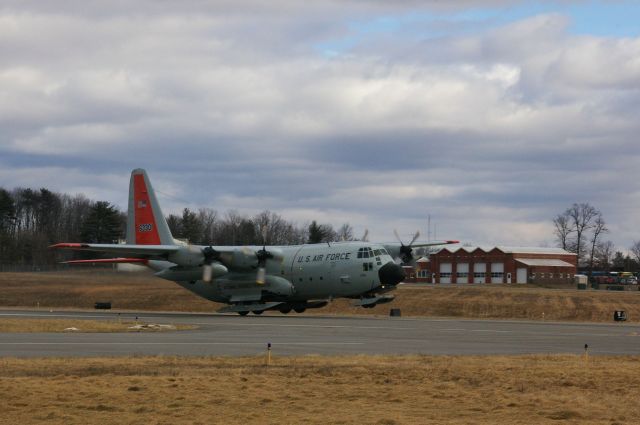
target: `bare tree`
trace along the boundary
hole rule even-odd
[[[354,239],[352,226],[347,223],[345,223],[337,230],[336,235],[336,240],[339,241],[353,241]]]
[[[569,236],[574,230],[571,225],[571,221],[567,210],[563,214],[559,214],[553,221],[555,227],[554,232],[560,247],[565,250],[568,250],[569,246]]]
[[[634,242],[630,249],[630,251],[633,255],[635,257],[634,259],[638,262],[640,262],[640,240]]]
[[[579,265],[583,253],[585,232],[589,230],[593,226],[593,222],[600,213],[594,207],[587,203],[581,203],[579,204],[575,203],[564,213],[569,217],[572,228],[576,235],[575,240],[574,248],[577,255],[577,260]]]
[[[610,270],[615,250],[615,247],[612,241],[606,241],[598,244],[596,250],[596,257],[599,267],[605,271],[609,271]]]
[[[202,234],[201,239],[202,243],[207,244],[213,244],[216,234],[217,229],[218,213],[216,210],[208,208],[200,208],[197,215],[202,229]]]
[[[591,246],[589,262],[589,276],[592,275],[594,259],[597,245],[599,237],[603,234],[609,232],[602,214],[599,211],[592,227],[592,234],[590,242]]]

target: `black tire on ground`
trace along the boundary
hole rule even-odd
[[[237,313],[242,316],[245,316],[250,312],[246,311],[241,311]]]
[[[251,312],[254,313],[252,314],[259,315],[263,313],[263,310],[256,310]]]
[[[306,311],[306,308],[304,307],[294,307],[294,311],[297,313],[302,313]]]
[[[292,309],[289,307],[287,308],[283,308],[279,310],[282,314],[286,314],[290,313]]]

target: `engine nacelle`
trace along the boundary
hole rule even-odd
[[[263,289],[270,292],[278,295],[287,296],[291,296],[294,292],[295,289],[291,283],[287,280],[279,276],[267,275],[265,283]]]
[[[163,270],[156,274],[157,277],[175,281],[198,281],[203,279],[203,272],[202,267],[187,267],[178,266]],[[228,273],[228,269],[223,265],[217,262],[213,262],[211,265],[211,278],[215,279],[225,275]]]
[[[254,270],[258,265],[258,258],[257,254],[261,248],[257,249],[253,248],[245,247],[243,248],[235,249],[231,255],[230,261],[233,269],[236,270]],[[266,251],[271,255],[267,261],[282,262],[284,258],[284,255],[281,249],[267,247]],[[223,260],[227,260],[223,253]]]
[[[177,251],[173,253],[168,256],[168,261],[184,267],[194,267],[199,265],[204,262],[204,255],[201,249],[197,247],[193,246],[184,246]]]

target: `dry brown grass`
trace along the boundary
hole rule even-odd
[[[153,423],[288,424],[527,424],[556,423],[587,424],[640,424],[640,359],[636,357],[597,357],[585,362],[582,357],[538,355],[507,357],[362,356],[325,358],[316,356],[275,358],[272,367],[265,367],[263,358],[194,358],[148,357],[73,359],[0,359],[0,424],[49,423],[53,424],[120,423],[145,424]]]
[[[146,323],[126,321],[127,322],[61,319],[0,318],[0,332],[6,333],[17,332],[33,333],[34,332],[51,332],[56,333],[63,332],[86,333],[133,332],[149,332],[179,330],[194,329],[196,326],[188,325],[170,325],[170,327],[165,327],[150,325]],[[66,331],[70,328],[78,329],[75,331]],[[139,328],[131,328],[137,325],[144,325]]]
[[[640,321],[640,292],[578,291],[574,289],[549,289],[526,286],[486,286],[445,287],[402,286],[394,292],[396,299],[391,303],[368,309],[351,307],[348,300],[336,300],[325,308],[307,312],[315,314],[338,314],[387,315],[390,307],[401,308],[403,316],[427,316],[508,319],[581,321],[611,322],[614,310],[626,310],[630,321]],[[7,307],[92,308],[96,301],[111,301],[114,308],[129,310],[177,311],[213,312],[222,306],[198,297],[175,284],[146,274],[132,273],[119,273],[81,269],[62,273],[0,273],[0,306]]]

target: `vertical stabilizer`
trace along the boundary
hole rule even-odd
[[[174,245],[174,241],[164,216],[160,208],[146,171],[142,169],[134,169],[131,174],[129,193],[127,225],[127,244],[151,245]]]

